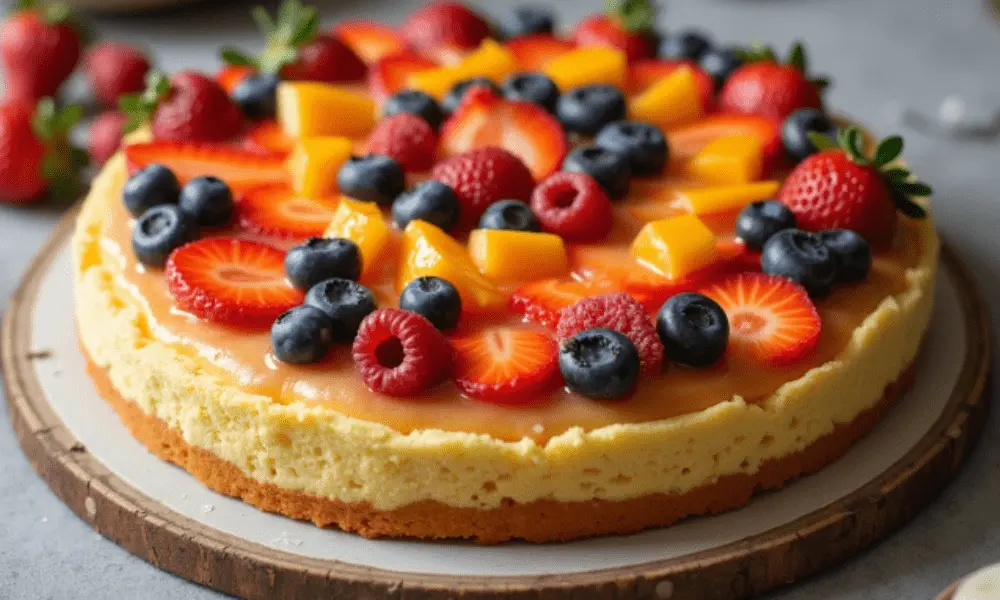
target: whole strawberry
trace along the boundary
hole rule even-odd
[[[94,119],[90,125],[89,129],[87,150],[94,164],[101,167],[120,148],[125,124],[127,119],[126,115],[119,111],[106,111]]]
[[[151,71],[147,78],[147,89],[142,93],[122,96],[119,100],[119,108],[128,115],[124,133],[129,133],[148,121],[155,138],[160,139],[216,142],[230,139],[238,134],[242,126],[242,115],[238,107],[214,79],[196,71],[183,71],[168,77],[161,71]]]
[[[476,47],[485,38],[491,35],[490,25],[481,17],[459,2],[436,1],[412,13],[402,25],[401,32],[404,38],[413,48],[423,52],[447,48],[470,49]]]
[[[103,106],[116,107],[119,96],[141,91],[145,88],[145,77],[150,68],[150,63],[144,54],[138,49],[128,44],[120,42],[100,42],[89,49],[83,63],[83,69],[90,87],[96,98]]]
[[[80,32],[70,23],[70,11],[65,4],[46,4],[43,8],[33,0],[17,0],[15,11],[0,25],[0,54],[5,74],[6,99],[33,103],[45,96],[52,96],[73,71],[80,58],[82,43]]]
[[[508,199],[528,201],[534,188],[534,181],[528,168],[513,154],[496,147],[486,147],[469,151],[438,163],[431,171],[431,178],[446,184],[456,192],[461,206],[460,227],[472,227],[477,223],[487,207],[496,201]]]
[[[777,198],[792,210],[799,228],[811,231],[846,229],[855,231],[875,247],[885,247],[891,242],[897,222],[897,210],[911,218],[924,218],[927,211],[911,198],[931,195],[931,187],[915,180],[906,168],[892,164],[902,152],[903,142],[899,136],[888,137],[878,144],[872,158],[863,153],[861,132],[853,127],[839,130],[837,142],[818,134],[811,134],[810,139],[821,151],[806,158],[786,178]]]
[[[572,32],[572,39],[578,46],[610,46],[622,50],[630,61],[645,59],[654,57],[656,52],[656,36],[654,32],[654,26],[656,11],[652,0],[606,0],[606,12],[602,14],[595,14],[583,19]]]
[[[59,111],[50,97],[39,102],[37,107],[21,102],[10,102],[0,105],[0,202],[19,204],[33,201],[40,198],[49,188],[59,194],[73,194],[79,185],[78,170],[87,159],[68,143],[69,130],[79,121],[82,111],[77,105]]]
[[[770,48],[757,46],[744,53],[745,64],[734,71],[724,83],[719,96],[719,107],[722,111],[749,114],[756,114],[782,120],[799,108],[822,108],[821,91],[830,83],[824,78],[809,79],[808,63],[804,47],[797,42],[791,49],[787,63],[780,63]]]

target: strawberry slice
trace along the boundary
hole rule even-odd
[[[248,150],[265,155],[273,154],[285,157],[294,149],[294,140],[285,134],[276,121],[264,121],[253,126],[247,131],[243,139],[243,147]]]
[[[341,22],[331,30],[332,35],[338,38],[350,47],[352,51],[366,63],[370,65],[391,54],[404,50],[406,46],[405,41],[396,29],[376,21],[370,20],[350,20]]]
[[[303,293],[292,286],[285,277],[284,264],[285,252],[259,242],[229,238],[211,237],[190,243],[174,251],[166,263],[165,272],[168,288],[178,307],[200,318],[224,325],[249,328],[267,328],[283,312],[303,302]]]
[[[560,168],[567,151],[567,141],[562,126],[554,117],[538,105],[529,102],[505,100],[486,87],[476,87],[468,92],[452,117],[445,122],[442,128],[441,143],[442,151],[447,155],[458,155],[475,148],[489,146],[500,147],[520,158],[529,169],[537,182]]]
[[[692,71],[702,99],[703,106],[710,110],[715,106],[715,90],[713,78],[706,72],[693,60],[681,59],[644,59],[632,63],[629,68],[628,93],[632,95],[640,94],[653,84],[666,77],[681,67],[687,67]]]
[[[763,172],[765,176],[773,173],[784,165],[785,161],[781,135],[781,122],[759,115],[748,115],[724,113],[718,113],[704,118],[694,123],[669,131],[668,136],[672,160],[679,162],[692,158],[711,141],[728,136],[746,135],[758,137],[762,145],[763,157]]]
[[[225,181],[234,189],[242,189],[263,183],[282,181],[288,178],[283,157],[274,155],[264,156],[257,152],[236,149],[217,145],[170,141],[150,142],[125,146],[125,154],[130,174],[152,163],[162,164],[173,171],[182,184],[198,176],[213,175]]]
[[[526,72],[539,71],[551,60],[576,49],[574,42],[554,37],[547,34],[535,34],[515,38],[507,41],[504,45],[514,57],[520,71]]]
[[[298,240],[322,235],[332,220],[338,205],[338,198],[310,198],[295,193],[290,186],[284,183],[275,183],[250,188],[240,195],[236,209],[237,220],[241,229],[247,232],[285,240]]]
[[[383,102],[392,95],[406,87],[408,79],[411,74],[430,69],[437,68],[438,64],[432,60],[410,50],[403,50],[396,53],[385,56],[372,65],[369,70],[368,81],[369,90],[378,102]]]
[[[817,345],[822,329],[821,318],[805,289],[788,279],[761,273],[738,273],[727,277],[703,289],[702,293],[716,300],[725,311],[730,322],[730,337],[727,351],[731,356],[754,363],[773,365],[793,364],[808,355]]]
[[[529,283],[517,289],[510,298],[509,303],[511,310],[523,315],[526,319],[554,329],[558,323],[559,315],[562,310],[595,293],[592,287],[578,281],[567,279],[549,279]]]
[[[492,403],[508,405],[522,405],[537,401],[546,393],[559,386],[558,345],[551,333],[537,329],[521,327],[496,327],[483,329],[471,334],[453,339],[452,344],[456,354],[455,371],[455,382],[462,392],[469,397]]]

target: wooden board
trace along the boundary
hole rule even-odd
[[[268,547],[210,528],[151,499],[115,475],[90,453],[58,418],[42,390],[32,362],[46,357],[31,353],[32,312],[42,279],[72,229],[74,214],[68,214],[30,266],[5,315],[0,336],[4,378],[12,423],[29,461],[57,495],[100,534],[161,569],[224,592],[247,598],[427,599],[496,597],[533,599],[650,598],[665,600],[702,600],[747,598],[802,578],[851,557],[906,523],[950,481],[967,457],[984,424],[987,407],[991,347],[988,314],[968,270],[946,245],[941,258],[959,293],[968,344],[959,377],[941,415],[925,436],[900,460],[874,480],[828,506],[762,534],[684,557],[567,575],[501,577],[413,574],[310,558]]]

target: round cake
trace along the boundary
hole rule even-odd
[[[435,31],[440,4],[416,12],[400,30],[365,22],[341,23],[328,34],[305,31],[283,63],[266,53],[213,80],[190,71],[172,75],[142,127],[97,176],[80,212],[73,241],[76,321],[92,379],[135,438],[212,489],[272,512],[369,536],[548,542],[639,530],[744,506],[756,491],[774,488],[835,461],[879,421],[906,388],[931,315],[939,247],[923,185],[898,161],[903,142],[895,136],[874,144],[853,127],[838,128],[821,110],[820,87],[806,76],[801,47],[785,65],[766,52],[737,57],[678,33],[644,50],[649,24],[637,33],[618,18],[594,15],[621,35],[601,37],[587,20],[562,39],[534,15],[508,15],[503,43],[475,31],[481,17],[453,4],[466,25]],[[354,59],[337,61],[331,78],[310,62],[315,44],[331,44]],[[309,24],[309,13],[283,16]]]

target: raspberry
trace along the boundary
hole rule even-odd
[[[369,137],[367,144],[367,153],[386,155],[396,159],[406,172],[423,172],[428,170],[434,165],[438,142],[437,136],[426,121],[413,114],[401,113],[382,120]]]
[[[438,163],[431,172],[431,177],[451,187],[457,194],[461,207],[461,224],[466,227],[474,227],[487,207],[496,201],[508,199],[526,201],[530,199],[535,183],[529,170],[516,156],[502,149],[494,147],[485,147],[469,151]]]
[[[395,309],[387,308],[377,310],[368,315],[362,322],[352,347],[355,365],[365,383],[374,391],[393,396],[410,396],[418,394],[444,379],[451,371],[453,353],[447,340],[427,319],[416,313]]]
[[[622,333],[632,341],[639,352],[643,373],[659,373],[663,362],[663,346],[653,325],[646,313],[645,307],[631,295],[620,293],[586,298],[562,310],[557,328],[557,338],[561,341],[569,338],[583,331],[596,328],[611,329]]]
[[[551,176],[537,186],[531,198],[531,206],[541,223],[544,230],[558,235],[570,242],[597,242],[610,232],[613,219],[611,203],[606,193],[594,179],[587,175],[579,173],[560,172]]]

